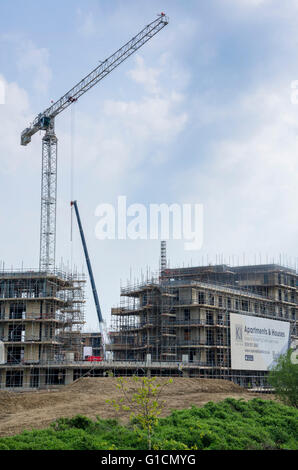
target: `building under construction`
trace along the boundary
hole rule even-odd
[[[183,371],[184,366],[190,376],[223,378],[232,380],[242,385],[263,386],[266,382],[266,371],[235,370],[231,368],[231,356],[230,313],[237,313],[243,315],[289,322],[291,339],[295,340],[297,332],[297,271],[278,265],[263,265],[231,267],[224,265],[167,269],[163,263],[160,276],[145,283],[129,285],[121,290],[121,302],[119,307],[112,309],[111,349],[115,361],[147,361],[167,363],[178,363]]]
[[[65,385],[82,376],[104,377],[111,373],[115,375],[166,375],[229,379],[243,386],[262,387],[266,384],[266,370],[246,370],[234,368],[232,363],[231,326],[232,313],[244,317],[277,320],[289,327],[291,341],[297,341],[297,275],[294,270],[277,265],[231,267],[224,265],[174,269],[168,269],[163,265],[158,277],[139,284],[133,284],[121,289],[121,306],[112,309],[112,326],[110,334],[110,343],[105,346],[114,355],[112,360],[91,363],[84,359],[84,349],[92,349],[92,355],[102,356],[102,345],[100,333],[81,333],[84,322],[84,277],[60,272],[24,271],[0,272],[0,389],[29,389],[50,388]]]
[[[25,387],[38,388],[43,386],[64,384],[68,382],[66,377],[67,371],[62,365],[81,360],[81,329],[84,322],[84,276],[72,275],[57,271],[51,273],[30,270],[23,272],[0,272],[0,388],[7,388]]]

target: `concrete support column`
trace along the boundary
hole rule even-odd
[[[30,379],[31,373],[30,369],[23,369],[23,388],[30,388]]]
[[[39,387],[41,388],[45,388],[46,386],[46,370],[44,369],[40,369],[39,376]]]
[[[66,369],[65,376],[65,385],[71,384],[73,381],[74,373],[73,369]]]

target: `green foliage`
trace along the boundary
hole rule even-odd
[[[254,399],[248,402],[241,400],[227,399],[219,403],[208,403],[202,408],[193,407],[187,410],[174,411],[168,418],[161,419],[155,434],[162,441],[173,441],[185,444],[188,448],[233,450],[242,449],[293,449],[297,448],[298,430],[298,411],[294,408],[288,407],[269,400]]]
[[[290,349],[285,355],[281,355],[278,360],[276,365],[270,372],[268,377],[268,381],[274,389],[277,396],[286,404],[293,406],[297,408],[298,406],[298,364],[292,363],[291,358],[292,352],[294,351]]]
[[[106,403],[111,405],[118,411],[122,410],[123,411],[129,412],[131,421],[139,428],[147,433],[147,437],[148,449],[151,450],[152,442],[152,434],[154,429],[157,425],[159,416],[164,405],[164,403],[161,399],[161,394],[163,390],[168,384],[172,383],[172,379],[162,383],[157,383],[155,378],[141,377],[133,376],[130,380],[120,377],[117,381],[117,387],[121,392],[122,397],[117,402],[115,399],[107,400]],[[139,434],[142,440],[142,433]]]
[[[159,418],[152,435],[152,450],[193,450],[199,449],[215,450],[238,450],[289,449],[298,450],[298,410],[294,407],[287,406],[271,400],[254,399],[246,401],[229,398],[219,403],[208,402],[203,408],[192,407],[184,410],[174,410],[167,418]],[[0,438],[0,450],[71,450],[133,450],[144,449],[148,446],[147,433],[140,425],[137,430],[132,423],[125,426],[120,425],[117,420],[111,419],[104,420],[99,417],[95,420],[78,415],[72,418],[60,418],[47,429],[41,430],[25,431],[21,434],[12,437]]]
[[[52,427],[56,430],[62,430],[70,428],[74,428],[81,429],[85,430],[92,429],[93,425],[94,424],[92,420],[84,416],[80,415],[76,415],[75,417],[71,418],[60,418],[53,423],[52,423],[51,427]]]

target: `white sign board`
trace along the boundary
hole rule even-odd
[[[278,357],[287,352],[289,345],[290,322],[288,322],[231,313],[230,318],[231,359],[231,368],[238,370],[257,370],[261,371],[268,370],[275,364]]]
[[[92,356],[92,347],[86,347],[86,345],[83,349],[83,352],[84,358],[88,356]]]

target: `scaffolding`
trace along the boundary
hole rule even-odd
[[[41,383],[48,384],[63,382],[66,373],[59,368],[64,364],[81,359],[82,353],[81,329],[85,322],[84,315],[84,291],[85,275],[71,274],[58,270],[54,270],[50,273],[31,269],[24,271],[0,271],[0,341],[3,346],[0,364],[0,388],[29,387],[39,387]]]
[[[176,363],[181,373],[187,369],[191,376],[222,378],[227,378],[241,385],[261,386],[266,382],[266,371],[236,371],[231,369],[230,313],[235,313],[289,322],[291,337],[297,337],[297,311],[298,305],[296,288],[298,277],[294,270],[276,265],[244,266],[235,268],[224,265],[188,268],[168,269],[163,268],[158,275],[142,283],[134,282],[122,288],[120,305],[112,310],[111,343],[109,347],[115,361],[141,361],[168,364]]]

